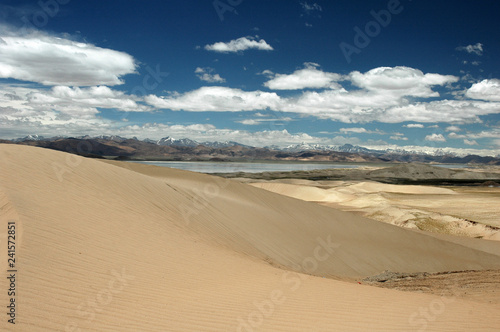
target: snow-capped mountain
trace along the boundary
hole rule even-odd
[[[176,139],[172,137],[165,137],[155,142],[157,143],[154,143],[158,145],[175,146],[195,147],[201,144],[196,141],[187,138],[181,139]]]
[[[478,156],[489,158],[495,158],[496,151],[467,149],[445,148],[440,148],[424,146],[374,146],[364,147],[350,144],[338,145],[331,145],[313,144],[302,142],[304,143],[285,146],[271,145],[262,148],[272,151],[281,151],[289,153],[296,153],[307,151],[312,153],[316,152],[324,154],[338,152],[355,154],[379,158],[383,160],[396,160],[401,161],[424,160],[428,161],[437,160],[456,160],[456,158],[465,158],[478,160]],[[251,149],[255,147],[242,144],[232,141],[199,142],[188,138],[178,139],[169,136],[156,140],[149,139],[127,138],[115,135],[86,136],[75,137],[59,136],[47,138],[35,134],[12,140],[13,142],[18,143],[29,142],[33,143],[50,142],[67,139],[77,139],[90,140],[111,141],[119,143],[133,140],[139,142],[161,146],[166,146],[192,148],[203,146],[214,149],[222,149],[236,147]],[[496,158],[500,157],[498,154]]]
[[[36,135],[29,135],[22,138],[19,138],[12,141],[16,142],[31,141],[37,141],[44,140],[46,139],[42,136]]]
[[[341,146],[331,145],[312,144],[304,143],[300,143],[302,144],[290,145],[284,148],[280,148],[276,146],[271,147],[276,150],[281,150],[289,152],[312,151],[312,150],[317,151],[332,151],[337,152],[358,153],[368,153],[372,154],[377,153],[384,153],[384,151],[374,150],[369,149],[359,146],[354,146],[350,144],[346,144]]]

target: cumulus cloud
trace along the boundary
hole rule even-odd
[[[388,94],[393,94],[403,96],[409,96],[429,98],[430,97],[438,97],[439,93],[432,91],[431,87],[435,85],[443,85],[456,82],[460,79],[455,76],[449,75],[431,74],[433,73],[424,74],[421,70],[407,67],[399,66],[397,67],[381,67],[373,69],[365,73],[361,73],[357,71],[352,72],[349,76],[352,83],[361,88],[371,91],[383,91]]]
[[[157,108],[200,112],[207,111],[229,111],[227,112],[270,110],[302,114],[349,123],[355,123],[377,121],[388,123],[408,122],[431,123],[443,122],[450,123],[467,123],[480,122],[479,116],[483,115],[500,113],[500,103],[474,100],[438,100],[413,102],[406,96],[436,96],[429,86],[454,82],[457,78],[451,76],[435,74],[424,74],[419,71],[404,67],[390,69],[385,67],[376,69],[363,74],[355,71],[343,79],[353,79],[361,89],[347,90],[343,88],[318,91],[306,91],[299,95],[282,97],[274,92],[251,91],[222,87],[204,87],[180,94],[175,92],[163,97],[151,95],[145,98],[146,102]],[[317,70],[314,64],[312,68],[305,68],[306,71]],[[279,77],[269,71],[263,74]],[[424,125],[416,124],[412,127],[422,127]],[[297,81],[293,81],[294,87],[298,85]],[[288,82],[288,87],[292,87],[292,83]],[[299,75],[291,74],[293,78]],[[287,74],[284,78],[291,78]]]
[[[335,82],[340,80],[342,76],[338,74],[325,72],[318,69],[319,65],[314,63],[304,63],[304,68],[296,71],[291,74],[273,74],[271,71],[267,70],[262,73],[272,77],[270,80],[264,83],[265,86],[273,90],[294,90],[312,88],[312,89],[327,88],[338,88],[341,86]]]
[[[340,132],[345,134],[346,133],[366,133],[368,132],[365,128],[361,127],[355,128],[357,127],[352,127],[354,128],[340,128]]]
[[[218,74],[216,74],[214,69],[209,67],[205,68],[197,67],[195,71],[196,75],[200,80],[211,83],[220,83],[225,82],[225,79],[223,78]]]
[[[491,101],[500,101],[500,79],[486,79],[478,83],[473,84],[466,92],[466,96],[473,99],[477,99]]]
[[[489,130],[485,130],[478,132],[475,133],[469,132],[465,134],[458,134],[454,132],[450,133],[448,136],[449,138],[458,139],[472,139],[493,138],[500,138],[500,129],[493,129]]]
[[[150,106],[144,105],[139,97],[131,95],[102,86],[83,88],[75,87],[57,86],[50,89],[38,89],[22,86],[0,86],[0,113],[0,131],[3,137],[13,138],[35,133],[43,136],[66,135],[83,135],[103,129],[113,125],[116,121],[100,119],[100,109],[108,109],[125,112],[144,112],[153,110]]]
[[[389,98],[382,94],[363,91],[353,91],[349,92],[343,89],[339,90],[327,90],[322,92],[310,91],[304,93],[298,97],[289,99],[282,105],[283,111],[312,115],[321,118],[327,118],[348,123],[357,122],[373,121],[380,118],[385,109],[390,107],[399,105],[401,101],[397,98]]]
[[[483,54],[483,46],[481,43],[477,43],[474,45],[470,45],[457,47],[456,50],[460,51],[464,51],[468,53],[472,53],[477,55],[480,56]]]
[[[3,41],[0,45],[0,78],[11,78],[19,80],[40,83],[45,85],[87,86],[98,85],[116,85],[123,84],[122,76],[136,72],[136,63],[133,57],[123,52],[98,47],[89,43],[77,42],[69,39],[52,36],[41,32],[32,32],[26,35],[17,35],[13,33],[6,33],[2,30],[5,35],[1,36]]]
[[[461,128],[457,126],[448,126],[445,130],[445,131],[450,132],[456,132],[461,131]]]
[[[241,52],[249,49],[253,49],[271,51],[273,50],[273,47],[267,43],[264,39],[257,40],[258,36],[254,37],[248,36],[250,37],[243,37],[227,42],[217,42],[211,45],[205,45],[205,50],[223,53],[230,53]]]
[[[479,116],[483,115],[500,113],[500,103],[487,102],[464,100],[444,100],[425,102],[419,102],[407,105],[392,107],[384,110],[384,116],[381,121],[389,123],[395,123],[407,121],[411,121],[429,123],[435,122],[456,123],[468,123],[481,122]]]
[[[463,143],[470,146],[477,145],[479,144],[474,140],[472,140],[464,139]]]
[[[448,138],[454,139],[465,138],[468,136],[463,134],[458,134],[455,132],[450,132],[452,133],[448,134]]]
[[[356,133],[361,134],[359,133],[368,134],[372,134],[383,135],[387,134],[385,132],[378,129],[374,130],[367,130],[366,128],[360,127],[353,127],[349,128],[340,128],[339,131],[344,134],[352,133]],[[395,133],[398,134],[400,133]]]
[[[410,128],[424,128],[424,125],[422,124],[406,124],[408,125],[404,125],[403,127]]]
[[[175,93],[165,97],[159,97],[154,95],[150,95],[145,98],[146,102],[158,108],[169,109],[177,111],[180,110],[197,112],[212,111],[218,111],[231,112],[261,110],[268,109],[275,110],[279,110],[282,99],[275,93],[256,91],[246,91],[224,87],[203,87],[183,94]]]
[[[265,118],[251,119],[247,119],[236,121],[234,122],[239,123],[246,125],[262,125],[263,123],[270,122],[287,122],[292,121],[292,118],[288,117],[280,116],[273,118]]]
[[[244,120],[237,121],[235,122],[240,123],[246,125],[258,125],[262,123],[261,121],[254,119],[246,119]]]
[[[76,111],[80,108],[99,108],[116,109],[127,112],[138,112],[151,111],[153,108],[137,103],[140,98],[130,95],[128,95],[121,91],[114,90],[105,86],[97,86],[86,88],[60,86],[56,86],[47,91],[35,90],[26,95],[28,104],[38,109],[53,109],[63,111],[68,108]]]
[[[441,134],[439,134],[433,133],[433,134],[425,136],[425,140],[427,141],[438,142],[446,142],[446,141],[445,137]]]
[[[395,140],[403,141],[407,141],[409,139],[402,134],[398,133],[394,134],[396,135],[390,136],[390,139]]]

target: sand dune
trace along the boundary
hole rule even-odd
[[[0,238],[5,249],[6,221],[15,220],[18,226],[18,274],[17,319],[15,327],[2,318],[1,330],[38,331],[386,331],[443,331],[494,330],[500,323],[497,307],[482,303],[472,303],[453,296],[443,297],[381,289],[338,280],[342,278],[360,278],[389,270],[399,272],[428,272],[475,269],[500,269],[500,255],[368,219],[359,216],[280,195],[247,185],[214,177],[182,171],[135,164],[107,163],[43,149],[23,146],[0,145]],[[2,303],[6,303],[7,278],[1,278]],[[6,252],[2,249],[2,269],[6,270]]]
[[[341,182],[309,183],[302,180],[295,182],[291,180],[275,180],[267,182],[251,182],[252,186],[260,188],[283,195],[328,206],[346,211],[357,212],[364,216],[380,221],[412,229],[421,229],[441,233],[497,240],[500,222],[497,216],[500,211],[499,191],[495,188],[465,189],[453,189],[439,187],[416,185],[396,185],[367,181],[360,182],[346,181]]]

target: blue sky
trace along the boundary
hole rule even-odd
[[[82,1],[71,0],[11,1],[1,0],[0,8],[0,138],[16,138],[31,134],[47,136],[112,135],[156,139],[167,136],[205,141],[236,141],[254,146],[287,145],[303,143],[333,145],[352,144],[370,147],[389,147],[421,150],[446,149],[458,153],[500,154],[500,71],[498,59],[500,52],[500,3],[496,1],[421,1],[401,0],[371,1],[233,0],[179,1]]]

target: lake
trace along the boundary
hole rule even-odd
[[[221,173],[244,172],[252,173],[269,172],[303,171],[323,169],[340,168],[351,168],[351,169],[369,165],[370,164],[350,164],[328,163],[292,163],[274,163],[230,162],[217,162],[163,161],[134,161],[134,162],[165,167],[175,168],[185,170],[203,173]],[[437,166],[449,168],[466,168],[468,165],[462,165],[448,164],[446,165],[433,165]],[[376,164],[378,165],[373,164],[370,166],[390,166],[392,165]]]
[[[238,162],[192,162],[188,161],[184,162],[172,161],[140,161],[139,163],[180,169],[203,173],[220,173],[243,172],[254,173],[284,171],[303,171],[320,169],[341,168],[356,168],[360,165],[354,165],[330,163],[326,164],[312,163],[260,163]]]

